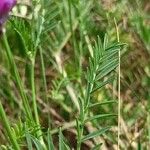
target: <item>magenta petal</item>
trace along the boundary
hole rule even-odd
[[[16,4],[16,0],[0,0],[0,31],[1,29],[3,24],[4,24],[8,17],[9,13],[15,5]]]
[[[0,16],[5,15],[3,14],[7,14],[10,12],[8,11],[12,11],[11,10],[14,6],[16,4],[16,0],[0,0]]]

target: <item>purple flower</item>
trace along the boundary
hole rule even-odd
[[[9,13],[15,5],[16,4],[16,0],[0,0],[0,31],[2,28],[2,26],[6,21],[8,17]]]

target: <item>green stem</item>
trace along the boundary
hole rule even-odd
[[[87,88],[86,92],[85,99],[83,106],[83,114],[81,119],[80,117],[80,127],[78,135],[77,148],[77,150],[81,150],[81,148],[83,133],[85,124],[85,120],[89,111],[88,108],[90,101],[90,96],[91,96],[90,94],[93,88],[96,74],[97,68],[96,66],[95,71],[93,71],[93,75],[91,81],[93,82],[88,81]]]
[[[6,50],[7,57],[10,65],[12,68],[16,82],[19,89],[22,100],[24,106],[24,110],[26,115],[29,120],[32,120],[32,116],[30,108],[27,97],[24,90],[24,86],[23,85],[20,77],[19,72],[15,63],[10,47],[8,43],[7,37],[5,31],[3,34],[3,40]]]
[[[32,94],[33,108],[34,115],[36,124],[39,128],[38,132],[37,130],[37,135],[40,141],[43,146],[44,150],[46,150],[46,146],[45,146],[43,138],[42,133],[40,126],[40,124],[38,112],[38,108],[36,98],[35,82],[34,78],[35,80],[35,74],[34,67],[35,69],[35,64],[36,50],[33,52],[35,52],[32,58],[31,59],[31,84]]]
[[[41,47],[39,48],[40,52],[41,65],[42,69],[42,75],[44,87],[45,92],[45,96],[46,102],[48,102],[47,91],[47,85],[46,81],[45,68],[43,56],[42,52],[42,48]]]
[[[82,140],[84,125],[84,123],[81,123],[80,126],[81,126],[79,135],[78,136],[77,146],[77,150],[81,150],[81,146],[82,142],[81,140]]]
[[[35,59],[31,60],[31,84],[32,94],[33,108],[35,119],[36,122],[39,126],[39,120],[37,107],[36,98],[35,86],[34,79],[34,65],[35,67],[34,63],[35,65],[34,60]]]
[[[39,130],[37,131],[37,135],[40,139],[43,144],[44,142],[42,136],[42,132],[40,128],[40,124],[38,112],[38,108],[36,100],[36,94],[35,85],[34,76],[35,72],[34,74],[35,70],[34,72],[35,62],[35,58],[34,56],[32,60],[31,58],[31,83],[32,95],[33,107],[34,115],[36,123],[39,127]]]
[[[17,142],[16,136],[14,135],[12,131],[8,120],[2,105],[0,101],[0,117],[2,121],[4,127],[7,133],[9,139],[12,145],[15,150],[20,150],[19,144]]]

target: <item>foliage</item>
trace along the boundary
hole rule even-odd
[[[133,4],[131,1],[123,0],[117,1],[75,0],[41,0],[23,1],[17,3],[5,27],[6,31],[1,35],[0,52],[0,118],[2,126],[0,130],[0,149],[10,149],[19,150],[23,149],[52,150],[56,149],[63,150],[78,149],[76,150],[89,149],[93,150],[104,149],[116,149],[118,140],[117,135],[120,129],[120,149],[148,149],[150,140],[150,107],[149,96],[150,71],[149,64],[150,40],[149,35],[150,31],[149,24],[148,8],[149,2],[145,0],[143,1],[137,1]],[[118,130],[118,118],[120,118],[121,128]],[[121,106],[120,114],[118,114],[119,103]],[[119,90],[121,98],[118,104]]]

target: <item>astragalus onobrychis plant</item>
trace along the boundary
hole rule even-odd
[[[96,142],[96,138],[106,133],[111,129],[111,124],[103,126],[98,126],[99,122],[113,118],[117,118],[117,112],[111,112],[105,113],[100,111],[96,113],[93,111],[96,107],[101,109],[101,106],[113,104],[117,105],[117,100],[111,99],[107,99],[101,102],[95,100],[95,95],[108,84],[117,80],[117,73],[116,69],[119,63],[119,56],[118,54],[121,49],[123,44],[108,39],[107,33],[101,41],[100,36],[96,37],[93,46],[90,41],[90,37],[87,33],[86,24],[84,20],[90,9],[91,2],[84,1],[76,3],[70,0],[61,2],[57,1],[42,0],[36,1],[27,1],[27,3],[18,3],[10,17],[7,16],[15,4],[15,0],[7,10],[2,8],[6,6],[1,2],[11,2],[11,0],[2,0],[0,3],[0,20],[2,20],[0,27],[2,31],[1,37],[3,54],[4,59],[2,64],[6,67],[1,76],[5,76],[2,82],[6,84],[8,88],[2,87],[0,90],[3,96],[0,103],[0,118],[4,134],[0,133],[2,138],[2,142],[1,149],[8,149],[19,150],[23,149],[52,150],[57,149],[61,150],[72,149],[82,150],[86,144],[86,149],[99,149],[104,142]],[[75,61],[71,61],[71,70],[77,69],[77,75],[71,74],[71,78],[68,72],[67,64],[63,65],[62,58],[63,51],[69,47],[70,51],[65,55],[72,55],[68,53],[73,53]],[[75,146],[70,143],[70,134],[69,139],[63,135],[63,131],[68,129],[73,127]],[[89,58],[87,61],[87,71],[82,67],[83,57],[86,59],[86,54]],[[12,116],[6,115],[7,113],[4,108],[6,104],[5,101],[7,101],[7,107],[12,109]],[[51,78],[49,85],[46,72],[55,70]],[[64,122],[68,114],[72,120],[68,123]],[[97,130],[88,131],[87,128],[91,126]],[[57,109],[63,110],[62,117]],[[40,78],[37,77],[37,69],[39,69],[39,74]],[[6,19],[10,19],[8,23],[4,25]],[[55,118],[62,121],[63,122],[55,121]],[[78,36],[80,36],[80,40],[78,42]],[[85,56],[83,51],[87,51]],[[13,117],[12,121],[10,121],[10,117]],[[94,141],[91,145],[89,141]],[[46,119],[46,125],[43,123]],[[86,6],[86,10],[82,9]],[[71,107],[74,103],[75,107]],[[70,67],[69,63],[68,68]]]

